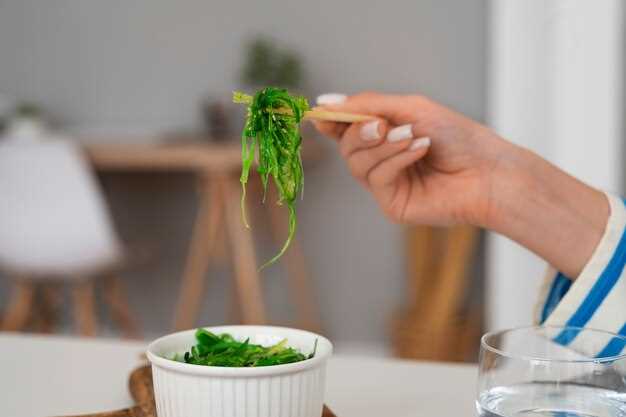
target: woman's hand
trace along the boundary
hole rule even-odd
[[[337,140],[340,152],[346,161],[353,176],[372,193],[385,214],[397,223],[444,225],[467,223],[491,229],[510,237],[541,256],[565,274],[575,278],[592,253],[603,233],[608,216],[608,202],[602,193],[580,182],[531,152],[505,141],[487,127],[421,96],[405,96],[364,93],[353,96],[331,95],[319,96],[318,103],[330,110],[368,114],[379,117],[376,121],[358,124],[315,122],[319,131]]]
[[[385,214],[394,221],[403,223],[444,225],[460,223],[469,223],[485,226],[490,224],[494,208],[492,179],[497,178],[501,160],[509,155],[512,145],[504,141],[487,128],[426,98],[418,96],[397,96],[366,93],[347,98],[342,102],[324,107],[341,111],[376,115],[381,118],[373,122],[349,125],[340,123],[317,122],[316,126],[323,133],[336,139],[339,143],[339,148],[353,176],[372,193]]]

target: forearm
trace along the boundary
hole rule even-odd
[[[488,227],[518,242],[543,258],[570,278],[575,279],[590,258],[602,236],[609,216],[609,204],[603,193],[579,181],[530,151],[512,145],[511,156],[499,162],[499,167],[495,170],[492,191],[493,207],[489,221]]]

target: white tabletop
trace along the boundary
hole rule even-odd
[[[132,401],[127,391],[127,379],[129,372],[141,363],[140,355],[146,344],[103,339],[85,339],[0,333],[0,417],[36,417],[65,415],[112,410],[130,405]],[[328,372],[327,403],[339,417],[380,417],[439,416],[462,417],[475,415],[473,403],[476,372],[475,366],[442,364],[386,359],[361,358],[337,355],[330,360]]]

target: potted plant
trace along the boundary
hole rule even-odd
[[[301,87],[303,80],[303,71],[300,59],[296,52],[289,50],[280,49],[274,42],[267,38],[261,37],[257,37],[248,44],[246,50],[246,59],[241,74],[243,84],[256,89],[263,86],[271,86],[295,89]]]
[[[33,140],[38,140],[45,136],[47,129],[41,108],[34,103],[24,102],[17,105],[11,115],[7,118],[4,136],[14,140],[24,140],[28,141]]]

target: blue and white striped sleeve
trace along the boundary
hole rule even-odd
[[[577,279],[573,281],[554,269],[550,269],[540,297],[536,314],[537,321],[547,326],[566,326],[570,327],[599,329],[626,336],[626,272],[624,268],[626,260],[626,202],[614,196],[606,194],[609,200],[611,213],[604,233],[592,256]],[[606,340],[598,340],[591,343],[579,337],[577,331],[555,333],[554,339],[557,343],[571,347],[588,355],[599,357],[615,356],[621,353],[626,347],[622,339],[611,338],[607,336]]]

